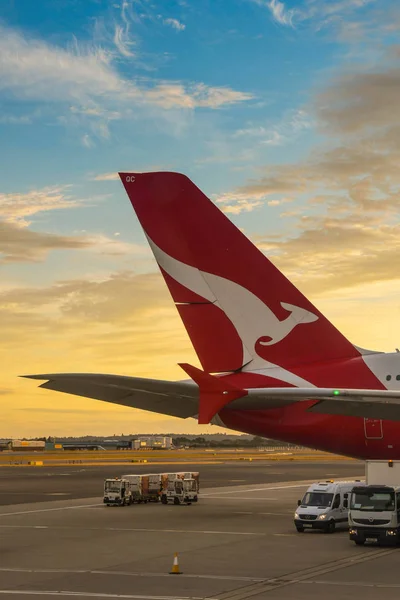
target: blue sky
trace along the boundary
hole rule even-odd
[[[355,343],[392,349],[396,333],[389,321],[373,333],[364,326],[375,314],[378,288],[394,310],[393,287],[398,278],[397,193],[400,188],[396,165],[400,152],[396,137],[399,100],[399,46],[396,41],[400,25],[400,9],[390,0],[231,0],[122,1],[114,0],[8,0],[0,5],[0,155],[2,170],[0,197],[0,300],[11,346],[2,398],[9,408],[8,423],[27,432],[15,415],[27,397],[45,419],[50,419],[50,406],[83,408],[72,399],[38,393],[14,380],[21,371],[102,370],[135,375],[180,377],[175,363],[189,357],[190,345],[158,276],[156,268],[124,191],[115,174],[119,170],[177,170],[190,176],[305,292],[326,305],[330,318],[357,337]],[[143,335],[162,335],[138,327],[157,293],[164,294],[154,308],[162,331],[181,340],[158,361],[140,350]],[[134,289],[141,299],[135,306],[137,320],[129,330],[113,304]],[[127,328],[131,334],[128,353],[122,343],[119,356],[100,340],[114,330],[116,337]],[[87,343],[78,362],[72,357],[83,327],[98,340],[98,351]],[[145,413],[136,413],[143,427],[175,428],[176,420],[151,421]],[[28,349],[38,331],[44,338],[40,364]],[[349,312],[347,298],[362,297],[364,310]],[[103,411],[88,400],[83,409],[99,411],[98,427],[104,426]],[[69,411],[70,430],[77,426]],[[21,343],[25,348],[23,361],[19,353]],[[20,333],[23,318],[26,337]]]

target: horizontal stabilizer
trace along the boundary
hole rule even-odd
[[[181,418],[195,417],[198,412],[198,388],[190,381],[177,382],[116,375],[84,373],[58,373],[54,374],[28,375],[22,377],[39,380],[47,380],[39,386],[47,389],[93,399],[109,402],[115,404]]]
[[[209,374],[197,368],[186,363],[182,363],[178,365],[195,381],[199,388],[199,407],[198,424],[209,424],[213,417],[223,408],[231,402],[248,394],[247,390],[238,388],[229,383],[223,378],[217,377]]]

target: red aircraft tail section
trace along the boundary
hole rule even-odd
[[[258,369],[274,363],[285,369],[295,366],[359,357],[360,353],[311,303],[228,219],[185,175],[168,172],[138,174],[120,173],[121,179],[142,226],[204,370],[209,373],[237,371],[247,364],[246,369]]]
[[[208,374],[186,363],[178,364],[199,387],[199,407],[198,424],[209,424],[214,416],[218,414],[220,410],[235,399],[248,395],[248,391],[238,388],[227,381],[226,377],[217,377]]]

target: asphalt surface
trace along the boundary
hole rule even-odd
[[[310,462],[266,461],[242,462],[211,465],[204,464],[164,465],[139,465],[82,467],[78,466],[42,467],[0,467],[0,506],[18,504],[45,502],[54,499],[72,499],[98,497],[102,496],[104,479],[130,473],[150,473],[166,471],[199,471],[201,487],[216,487],[249,484],[263,484],[288,481],[330,479],[346,478],[355,475],[364,477],[364,463],[354,461]]]
[[[0,510],[0,598],[6,600],[57,597],[146,600],[321,600],[375,600],[379,595],[388,600],[398,600],[400,592],[400,579],[398,573],[399,550],[395,548],[359,547],[350,541],[346,529],[330,535],[310,531],[300,534],[295,531],[293,519],[297,498],[302,496],[309,483],[299,480],[306,475],[313,480],[332,475],[335,479],[363,475],[363,464],[341,462],[304,464],[274,463],[259,464],[201,465],[202,489],[198,503],[190,506],[164,506],[159,503],[107,509],[100,501],[99,497],[43,501],[22,506],[3,506]],[[29,487],[39,495],[58,489],[53,469],[33,472],[25,478],[26,469],[7,471],[14,484],[20,478],[30,482]],[[60,472],[71,473],[72,469],[59,470],[58,478],[78,482],[82,489],[103,479],[104,469],[91,469],[62,476]],[[169,575],[176,551],[178,555],[180,575]],[[218,485],[204,486],[206,481],[216,481]],[[266,478],[274,481],[268,484],[262,483]]]

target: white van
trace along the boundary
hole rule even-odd
[[[308,489],[302,500],[298,500],[298,508],[295,513],[294,518],[295,526],[298,532],[304,532],[305,528],[322,530],[326,533],[332,533],[338,528],[348,529],[348,511],[349,497],[353,487],[360,483],[360,480],[335,482],[331,480],[330,481],[314,483]]]

